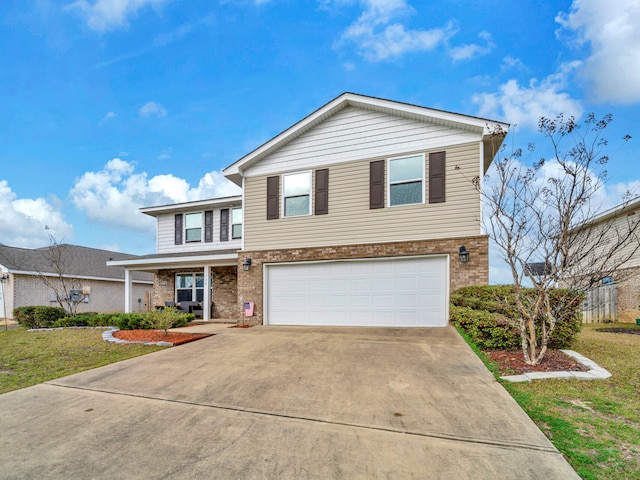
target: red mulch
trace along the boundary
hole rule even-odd
[[[483,352],[493,361],[498,364],[499,370],[501,375],[511,375],[532,372],[576,371],[588,371],[589,369],[559,350],[548,349],[540,364],[536,365],[529,365],[525,363],[522,351],[508,351],[500,350]]]
[[[112,335],[116,338],[129,341],[142,342],[169,342],[174,344],[174,346],[197,340],[211,336],[211,334],[197,334],[187,333],[169,332],[165,335],[164,331],[137,329],[139,330],[119,330]]]

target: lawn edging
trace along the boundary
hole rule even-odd
[[[595,362],[580,354],[571,350],[562,349],[561,351],[586,367],[591,368],[588,372],[574,371],[538,372],[531,372],[515,375],[501,376],[500,378],[507,381],[516,383],[519,382],[527,382],[540,379],[568,379],[591,380],[605,379],[612,376],[608,371],[600,366]]]
[[[119,328],[115,327],[110,327],[110,329],[102,333],[102,337],[104,341],[120,344],[138,344],[171,347],[175,345],[170,342],[153,342],[131,341],[120,339],[113,336],[114,333],[120,330]]]

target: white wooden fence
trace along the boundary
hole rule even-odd
[[[616,285],[608,285],[595,288],[587,292],[587,298],[583,304],[583,323],[599,323],[613,321],[617,320],[617,289]]]

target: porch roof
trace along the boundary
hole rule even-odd
[[[176,269],[188,267],[198,267],[206,265],[213,266],[234,266],[238,264],[238,249],[229,249],[227,250],[218,250],[195,252],[156,254],[141,256],[132,259],[107,261],[107,265],[112,266],[119,266],[129,270],[151,272],[156,274],[159,270],[168,269]]]

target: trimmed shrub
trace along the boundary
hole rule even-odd
[[[55,322],[54,327],[61,327],[86,326],[92,327],[105,326],[112,326],[113,324],[112,319],[114,314],[83,313],[72,317],[64,317]]]
[[[16,307],[13,312],[15,318],[18,323],[29,328],[48,328],[53,326],[58,320],[67,316],[67,312],[62,307],[38,306]]]
[[[13,316],[16,321],[21,325],[30,328],[35,328],[35,319],[34,314],[35,310],[35,306],[26,306],[14,308],[13,312]]]
[[[490,346],[502,342],[502,334],[491,334],[486,330],[493,328],[502,329],[507,328],[512,330],[515,334],[515,345],[513,349],[520,348],[521,343],[518,329],[507,322],[506,318],[516,320],[518,316],[515,300],[513,285],[501,285],[499,286],[484,286],[464,287],[454,292],[451,296],[452,312],[451,316],[452,322],[462,328],[484,349],[501,349],[506,347]],[[585,299],[582,294],[573,290],[563,289],[553,289],[550,296],[553,311],[557,321],[548,343],[549,348],[557,349],[571,347],[582,327],[581,303]],[[486,327],[491,324],[488,316],[476,316],[477,312],[494,314],[496,319],[494,326]],[[524,293],[532,298],[535,294],[535,289],[523,289]],[[504,322],[505,326],[501,327],[500,317]],[[538,342],[542,341],[538,330]],[[457,307],[466,309],[460,311]],[[460,316],[466,316],[470,317],[466,319]],[[505,338],[510,337],[507,333]]]
[[[503,315],[496,313],[474,309],[469,307],[459,307],[451,304],[450,309],[450,317],[452,324],[463,329],[480,349],[487,350],[515,350],[519,348],[521,344],[518,330],[512,326],[508,324]]]

